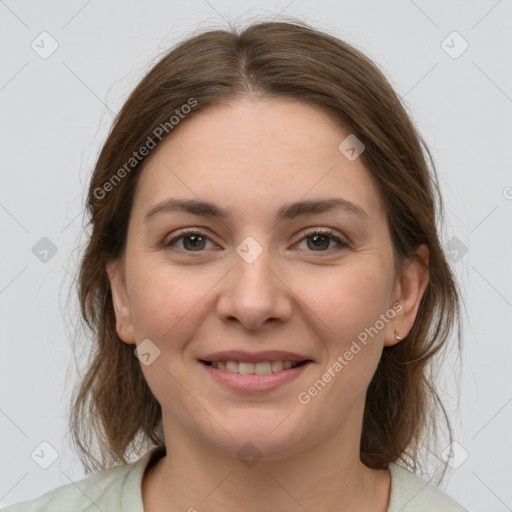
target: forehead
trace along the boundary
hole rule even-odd
[[[172,196],[190,199],[199,199],[227,206],[232,210],[260,215],[275,212],[286,202],[317,198],[340,197],[358,204],[374,218],[384,213],[377,188],[360,158],[350,161],[339,149],[340,143],[350,135],[350,130],[342,127],[323,109],[291,99],[245,99],[230,103],[211,105],[182,122],[154,151],[144,169],[136,191],[134,208],[145,209]]]

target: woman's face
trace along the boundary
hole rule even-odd
[[[138,354],[147,383],[162,407],[166,440],[182,432],[225,452],[234,453],[249,442],[270,459],[293,453],[341,434],[359,439],[366,389],[375,371],[384,345],[396,344],[395,329],[403,338],[412,326],[426,281],[421,281],[419,266],[400,280],[395,274],[392,247],[385,212],[377,189],[358,155],[346,149],[352,139],[339,146],[351,133],[340,128],[325,112],[302,103],[287,99],[247,100],[209,107],[186,121],[155,149],[138,182],[130,218],[126,249],[118,273],[109,265],[119,335],[125,343],[142,343]],[[254,363],[215,368],[201,361]],[[310,361],[294,369],[284,369],[278,361]],[[196,204],[192,207],[171,206],[170,200]],[[256,371],[264,374],[243,375],[232,372]],[[227,351],[243,351],[247,354],[222,354]],[[211,203],[212,207],[199,207],[199,202]],[[332,200],[331,207],[318,206]]]

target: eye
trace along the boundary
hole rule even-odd
[[[349,247],[349,243],[337,236],[337,235],[333,230],[329,229],[324,229],[320,230],[316,230],[305,233],[305,237],[300,241],[307,240],[311,240],[311,243],[307,243],[307,248],[313,248],[313,252],[328,252],[324,249],[327,249],[332,241],[336,242],[337,246],[333,249],[347,248]]]
[[[163,245],[166,247],[170,247],[174,245],[178,241],[183,239],[182,248],[181,250],[185,250],[187,252],[200,252],[204,247],[207,240],[211,242],[206,234],[199,231],[188,231],[180,233],[180,236],[175,238],[168,242]]]

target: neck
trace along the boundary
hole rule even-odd
[[[373,512],[386,512],[389,504],[390,486],[389,470],[373,470],[362,464],[359,458],[359,438],[350,434],[349,424],[342,426],[336,436],[315,444],[282,458],[253,460],[247,459],[245,464],[239,459],[202,443],[164,416],[164,428],[167,450],[167,454],[149,469],[142,486],[144,508],[145,512],[204,511],[234,511],[259,512],[265,508],[287,512],[310,510],[363,512],[369,510]]]

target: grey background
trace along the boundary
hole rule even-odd
[[[508,321],[512,312],[512,245],[510,235],[512,208],[511,144],[512,136],[512,74],[510,64],[512,45],[512,0],[451,1],[401,0],[392,2],[323,0],[262,1],[192,0],[188,3],[173,1],[0,1],[0,66],[1,152],[0,224],[2,236],[2,261],[0,268],[1,353],[0,370],[0,507],[34,497],[85,475],[69,444],[65,412],[75,375],[71,338],[78,314],[74,295],[68,296],[83,243],[83,208],[86,183],[115,113],[138,81],[162,52],[195,30],[226,27],[228,20],[270,19],[280,13],[296,16],[355,45],[375,61],[404,100],[407,108],[433,153],[445,199],[446,223],[443,239],[464,292],[466,307],[462,372],[456,371],[455,358],[448,359],[442,370],[443,397],[453,419],[457,444],[447,479],[441,487],[471,511],[512,511],[511,461],[512,379],[510,369],[512,346]],[[53,54],[44,59],[30,46],[39,44],[39,52],[51,50],[51,40],[42,33],[46,30],[59,45]],[[51,462],[52,450],[56,450],[56,461],[45,470],[40,466]]]

